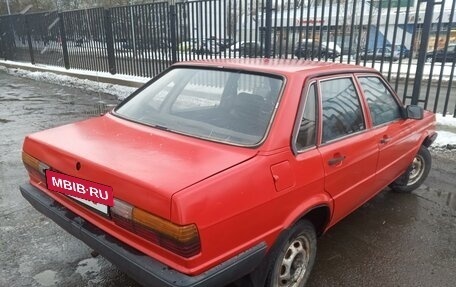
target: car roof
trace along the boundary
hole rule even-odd
[[[311,61],[300,59],[278,59],[256,58],[237,58],[235,59],[212,59],[198,60],[186,62],[180,62],[173,65],[174,66],[189,66],[208,67],[237,69],[241,70],[254,71],[283,75],[295,74],[303,72],[310,75],[320,74],[337,73],[360,72],[372,72],[379,73],[374,69],[355,65],[330,62],[316,61]]]

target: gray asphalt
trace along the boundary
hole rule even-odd
[[[139,286],[135,282],[100,256],[91,257],[92,250],[36,211],[21,196],[17,187],[28,179],[21,162],[21,147],[24,136],[33,132],[97,115],[102,109],[117,102],[114,97],[12,76],[0,71],[0,286]],[[316,264],[307,286],[456,286],[456,151],[446,150],[432,150],[434,165],[428,178],[422,187],[411,194],[399,194],[385,190],[338,224],[319,240]]]

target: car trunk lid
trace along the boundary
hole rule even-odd
[[[105,116],[59,127],[33,134],[27,137],[24,143],[24,151],[60,172],[70,175],[113,187],[114,196],[166,219],[170,219],[170,204],[172,195],[177,192],[204,179],[251,158],[258,152],[254,149],[245,148],[216,143],[150,127],[127,121],[110,115]]]

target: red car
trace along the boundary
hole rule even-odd
[[[410,192],[424,181],[431,167],[431,158],[428,149],[436,137],[434,115],[417,106],[403,106],[389,85],[377,71],[369,68],[343,64],[271,59],[229,59],[181,63],[176,64],[141,88],[106,115],[36,133],[26,137],[23,146],[23,160],[31,181],[20,187],[22,194],[34,207],[112,262],[140,283],[149,286],[223,286],[241,278],[244,286],[304,286],[316,257],[316,238],[387,186],[399,191]]]

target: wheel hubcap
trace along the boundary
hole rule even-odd
[[[425,166],[424,160],[422,156],[421,155],[417,155],[414,159],[412,163],[412,169],[409,174],[409,180],[407,184],[408,185],[412,185],[414,184],[420,179],[424,172]]]
[[[310,244],[306,238],[301,236],[291,242],[283,258],[280,269],[280,274],[278,280],[279,286],[286,286],[288,287],[299,286],[299,284],[303,279],[306,272],[309,259],[309,248]]]

